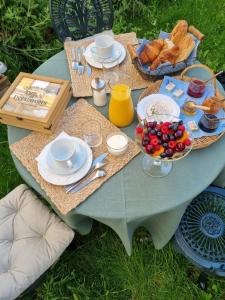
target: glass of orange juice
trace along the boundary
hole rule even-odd
[[[120,71],[117,71],[115,77],[115,73],[111,78],[109,81],[109,85],[111,90],[111,95],[109,105],[109,113],[108,115],[111,122],[118,127],[125,127],[129,125],[133,122],[134,116],[134,110],[133,103],[131,95],[131,90],[129,86],[130,78],[128,75]]]

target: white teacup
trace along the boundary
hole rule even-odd
[[[53,142],[50,148],[50,153],[56,165],[57,166],[67,168],[71,168],[73,167],[73,163],[74,157],[76,153],[76,149],[75,144],[72,140],[66,138],[62,138]]]
[[[106,59],[111,57],[113,53],[113,49],[114,41],[113,37],[108,35],[100,35],[95,38],[95,46],[91,48],[92,53],[93,55],[98,57],[99,58]]]

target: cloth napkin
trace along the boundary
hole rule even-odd
[[[163,81],[160,87],[159,93],[165,94],[166,95],[170,97],[181,107],[182,107],[183,103],[188,99],[195,102],[196,104],[201,105],[202,103],[205,99],[215,95],[215,91],[213,85],[210,85],[206,86],[206,89],[202,97],[198,98],[194,98],[190,97],[187,93],[189,83],[172,77],[166,76],[165,76]],[[211,133],[203,132],[200,128],[196,131],[192,131],[192,134],[193,138],[199,138],[205,136],[210,136],[217,135],[224,131],[225,129],[225,121],[220,121],[219,128],[218,126],[217,130]],[[192,120],[194,120],[197,125],[200,119],[203,114],[203,111],[199,110],[197,110],[195,115],[193,116],[188,116],[184,114],[181,111],[180,117],[184,122],[187,128],[188,128],[188,122]],[[181,97],[176,98],[178,97],[173,96],[173,92],[177,89],[181,89],[185,92],[184,93]],[[173,82],[176,86],[170,93],[167,89],[166,91],[166,86],[169,82]],[[224,111],[222,110],[216,115],[219,117],[224,117]]]

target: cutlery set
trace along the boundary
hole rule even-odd
[[[87,75],[90,77],[92,73],[92,71],[91,67],[87,64],[86,59],[84,55],[85,51],[86,51],[85,47],[78,47],[77,49],[73,48],[71,48],[72,62],[72,69],[78,73],[79,75],[83,75],[85,73],[85,69],[87,71]]]
[[[81,179],[78,181],[76,183],[64,186],[66,193],[75,193],[79,191],[85,187],[93,181],[98,178],[104,177],[107,174],[105,170],[100,168],[102,168],[105,164],[104,161],[108,154],[109,153],[103,153],[94,160],[90,169],[86,176]],[[89,178],[89,176],[95,172],[96,171],[95,175],[93,177]]]

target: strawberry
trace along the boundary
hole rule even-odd
[[[155,136],[154,135],[151,139],[150,144],[154,146],[158,145],[158,141],[159,142],[157,137]]]
[[[190,139],[186,139],[185,141],[184,139],[184,143],[186,146],[190,146],[191,144],[191,140]]]
[[[167,127],[171,125],[171,122],[164,122],[163,125],[167,126]]]
[[[160,150],[161,146],[159,145],[157,145],[154,147],[155,151],[156,151]]]
[[[184,132],[185,130],[185,126],[183,125],[179,125],[178,128],[178,130],[180,130]]]
[[[169,133],[169,129],[168,128],[165,124],[165,122],[162,126],[161,124],[161,132],[164,134],[168,134]]]
[[[174,149],[176,146],[176,142],[174,141],[169,141],[168,146],[170,147],[168,148]]]
[[[139,126],[137,128],[136,126],[136,131],[139,135],[140,134],[143,132],[143,128]]]

